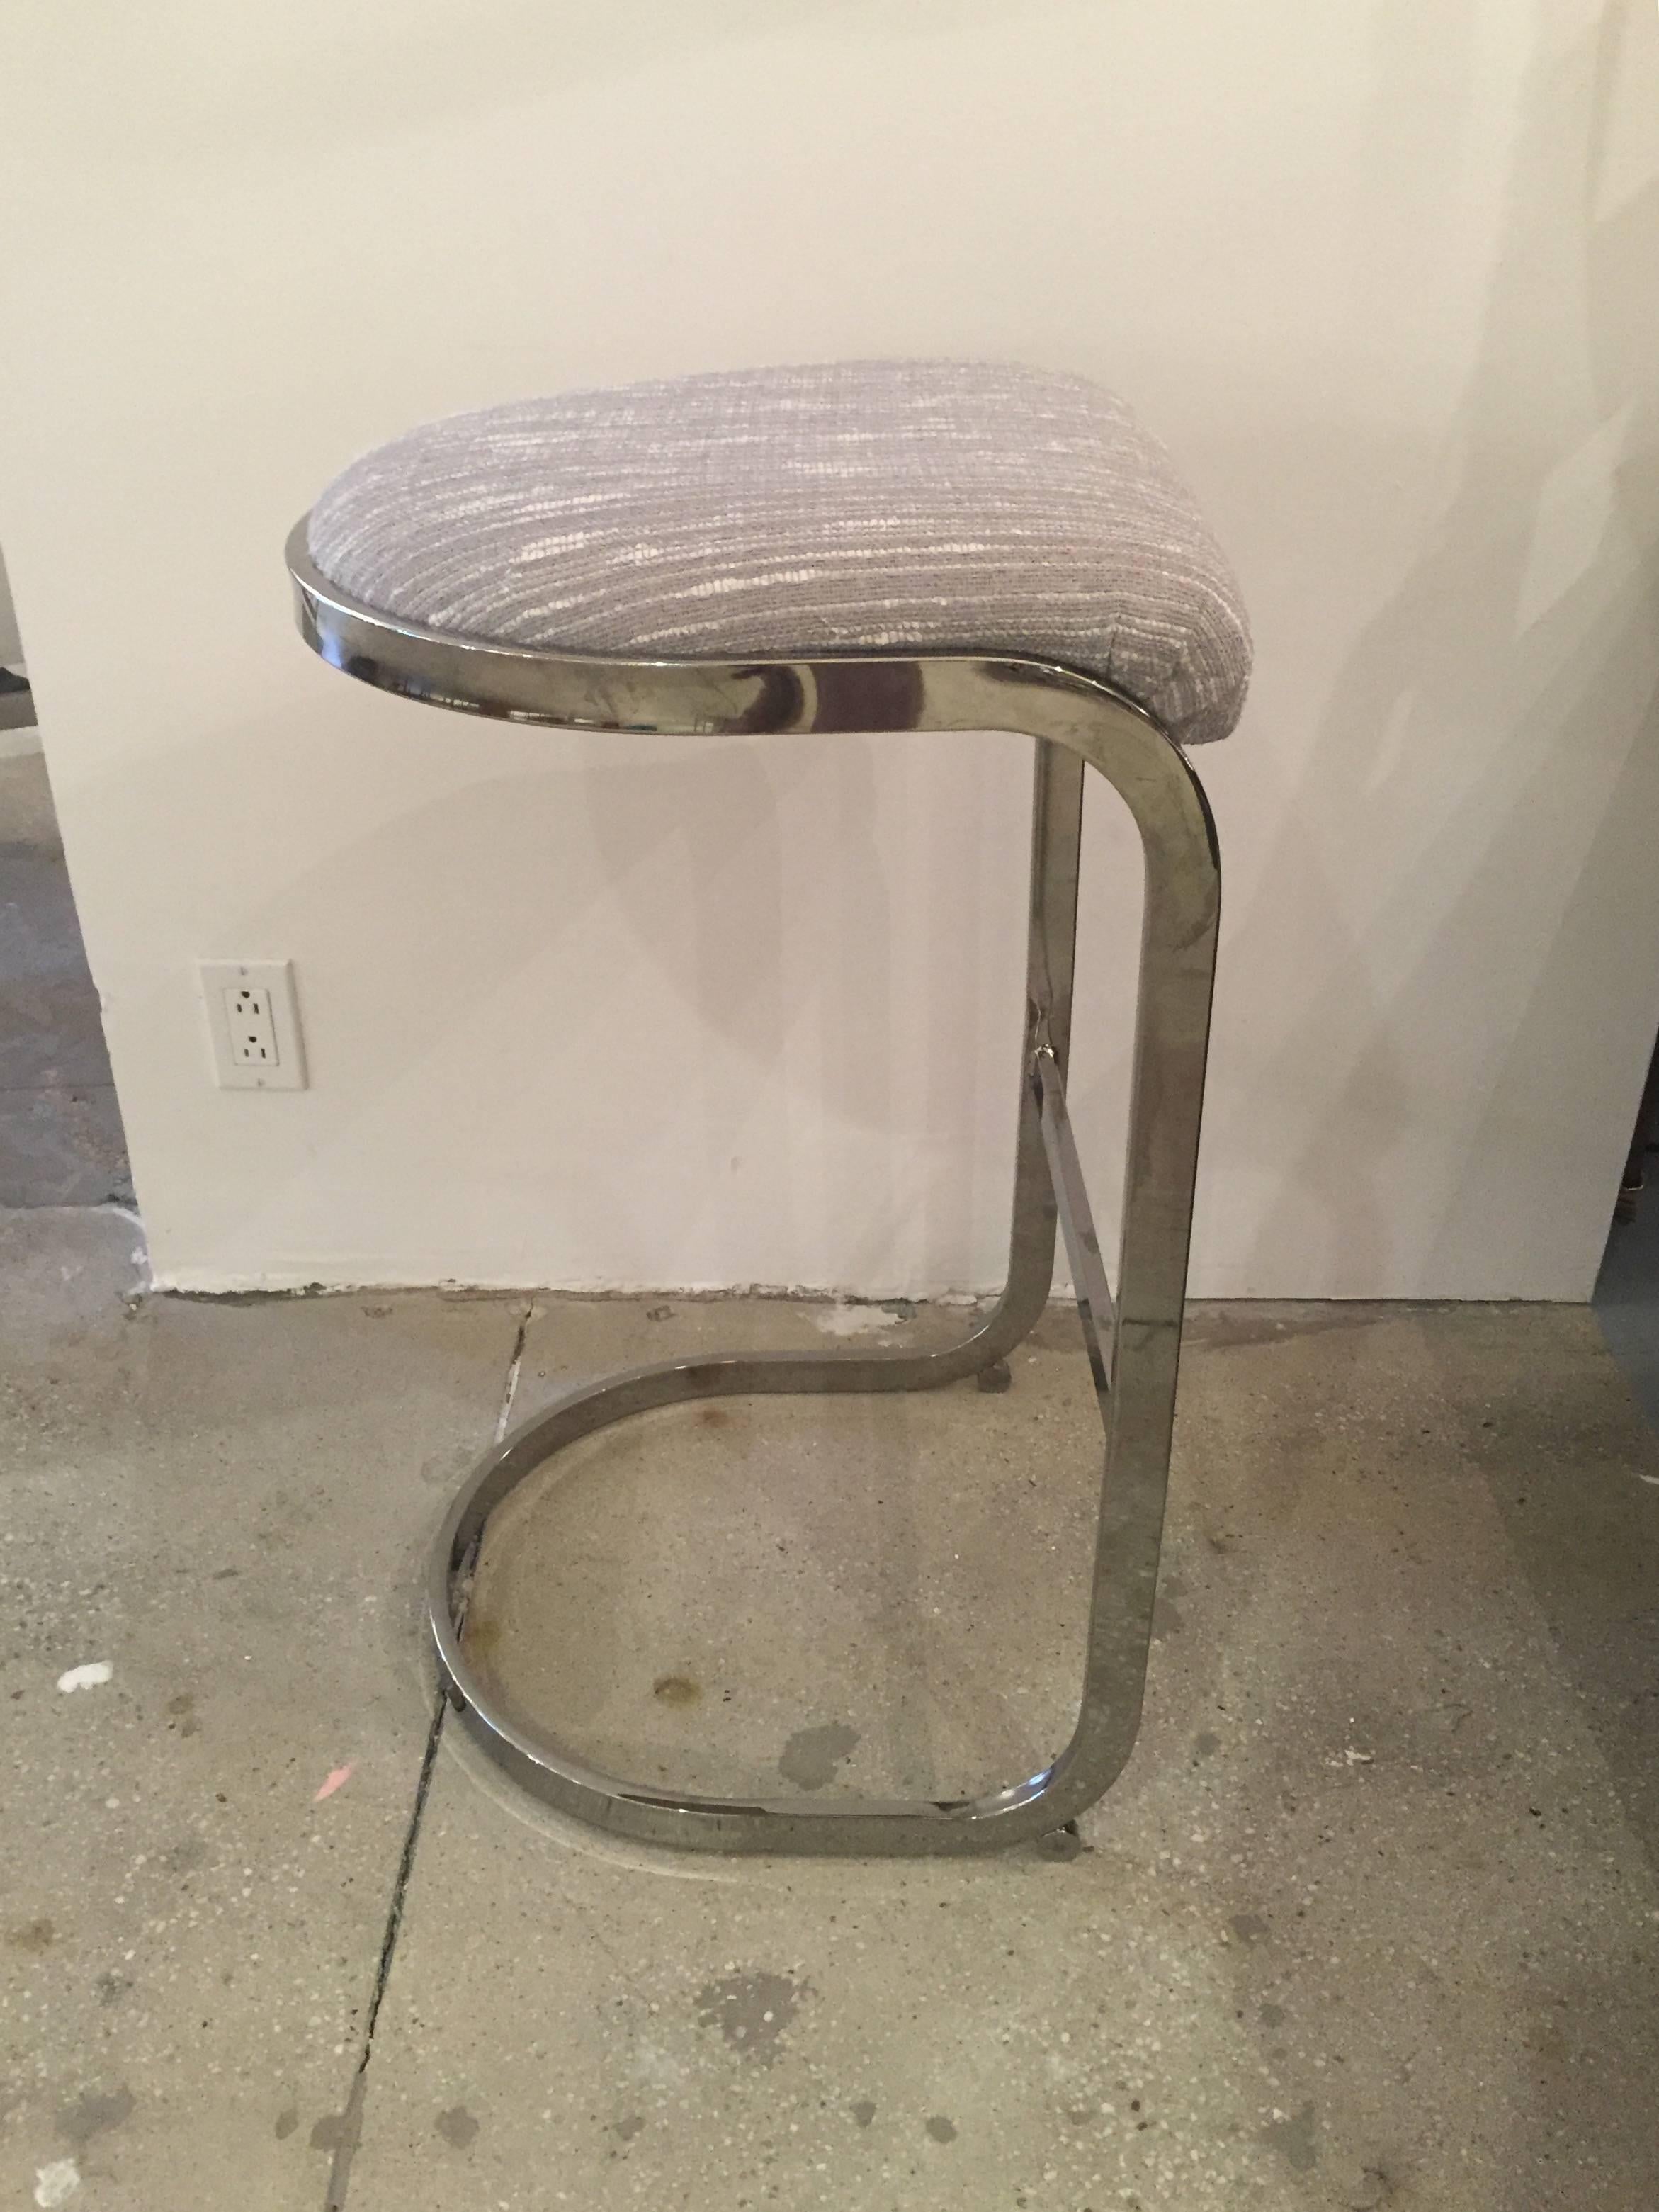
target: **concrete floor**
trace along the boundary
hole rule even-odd
[[[0,738],[34,728],[36,717],[33,698],[26,677],[19,670],[0,664]],[[4,616],[0,612],[0,631],[4,629]],[[0,586],[0,597],[3,597],[3,586]]]
[[[520,1800],[444,1725],[421,1802],[434,1714],[416,1601],[420,1563],[452,1486],[509,1410],[515,1419],[580,1374],[692,1345],[820,1342],[822,1307],[396,1296],[234,1304],[142,1297],[125,1217],[40,1209],[0,1217],[0,1452],[9,1480],[3,1697],[11,1721],[0,2025],[0,2202],[115,2212],[542,2207],[1193,2212],[1241,2206],[1526,2212],[1659,2203],[1651,2086],[1659,2048],[1659,1763],[1654,1741],[1659,1453],[1585,1310],[1228,1308],[1194,1316],[1146,1728],[1077,1860],[827,1865],[664,1858],[570,1830]],[[1018,1358],[1007,1396],[704,1408],[592,1439],[495,1531],[473,1606],[480,1650],[509,1695],[641,1771],[815,1790],[1006,1777],[1052,1750],[1067,1713],[1097,1449],[1086,1369],[1059,1313]],[[927,1335],[952,1317],[869,1315],[879,1332]]]
[[[89,974],[41,753],[31,750],[0,751],[0,1206],[131,1204],[132,1189],[95,987]]]
[[[1659,1163],[1656,1163],[1633,1219],[1613,1226],[1593,1301],[1611,1351],[1625,1371],[1650,1423],[1659,1431]]]

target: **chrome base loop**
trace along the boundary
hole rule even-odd
[[[559,1810],[617,1835],[710,1850],[860,1855],[972,1850],[1043,1834],[1068,1816],[1054,1808],[1053,1769],[985,1798],[960,1801],[739,1802],[665,1792],[595,1771],[552,1736],[532,1731],[510,1716],[465,1653],[464,1620],[472,1568],[488,1519],[506,1496],[567,1444],[635,1413],[665,1406],[735,1395],[926,1389],[965,1378],[1002,1361],[1008,1332],[1000,1308],[982,1329],[959,1346],[940,1352],[828,1351],[805,1355],[775,1353],[663,1362],[623,1372],[569,1394],[507,1438],[483,1460],[453,1503],[431,1559],[428,1601],[442,1677],[464,1723],[481,1747],[532,1793]]]

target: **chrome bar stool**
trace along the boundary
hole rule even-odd
[[[1036,741],[1028,978],[1007,1286],[988,1320],[952,1349],[737,1354],[648,1364],[569,1393],[487,1454],[453,1501],[429,1570],[431,1620],[447,1692],[482,1747],[540,1798],[611,1833],[708,1850],[859,1855],[961,1853],[1063,1835],[1122,1768],[1139,1725],[1164,1509],[1218,915],[1219,867],[1211,814],[1182,748],[1231,732],[1249,681],[1249,633],[1229,568],[1168,459],[1114,397],[1083,379],[1006,366],[894,361],[699,376],[495,406],[422,427],[352,463],[294,530],[287,550],[303,636],[328,663],[370,684],[450,709],[556,728],[674,734],[1007,731]],[[743,1394],[913,1390],[992,1376],[1045,1309],[1059,1224],[1064,1232],[1107,1440],[1082,1700],[1073,1736],[1049,1768],[966,1801],[733,1802],[641,1785],[605,1772],[505,1711],[466,1655],[461,1633],[470,1572],[492,1510],[560,1448],[629,1415],[684,1401]],[[1145,856],[1145,903],[1121,1249],[1115,1298],[1090,1212],[1065,1103],[1085,767],[1115,787],[1137,822]]]

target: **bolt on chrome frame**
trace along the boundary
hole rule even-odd
[[[611,1834],[710,1851],[857,1856],[959,1855],[1056,1835],[1109,1788],[1127,1758],[1139,1723],[1170,1458],[1219,907],[1218,857],[1209,807],[1182,754],[1144,713],[1094,678],[1054,665],[1000,654],[840,654],[799,660],[640,661],[474,642],[375,611],[331,584],[311,562],[304,519],[286,549],[302,635],[331,665],[379,688],[452,709],[556,728],[679,735],[1010,731],[1036,740],[1028,983],[1009,1273],[1000,1303],[975,1334],[945,1351],[769,1352],[657,1362],[570,1392],[507,1437],[482,1459],[452,1505],[430,1565],[428,1601],[440,1667],[450,1698],[480,1747],[541,1800]],[[594,1769],[556,1739],[510,1716],[466,1655],[461,1632],[472,1565],[493,1509],[561,1448],[629,1415],[678,1402],[740,1394],[890,1391],[934,1388],[992,1370],[1025,1337],[1043,1311],[1051,1285],[1057,1220],[1064,1231],[1107,1439],[1081,1704],[1072,1738],[1051,1765],[995,1793],[965,1800],[731,1801],[631,1783]],[[1085,766],[1116,789],[1137,823],[1145,860],[1144,915],[1116,1301],[1113,1299],[1088,1206],[1066,1106]]]

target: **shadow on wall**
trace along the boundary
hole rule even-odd
[[[1340,1064],[1294,1160],[1260,1271],[1271,1281],[1286,1248],[1329,1255],[1302,1272],[1376,1290],[1398,1273],[1384,1162],[1418,1120],[1482,1092],[1473,1137],[1445,1188],[1425,1193],[1434,1262],[1446,1274],[1460,1249],[1492,1250],[1487,1280],[1504,1279],[1505,1244],[1539,1249],[1540,1225],[1558,1251],[1581,1244],[1587,1292],[1601,1245],[1594,1218],[1603,1181],[1611,1216],[1613,1159],[1573,1115],[1572,1060],[1591,1042],[1639,1086],[1638,1047],[1595,1012],[1617,946],[1603,881],[1639,881],[1656,803],[1659,609],[1659,182],[1617,195],[1614,94],[1640,22],[1637,0],[1618,0],[1573,44],[1553,42],[1545,7],[1507,157],[1509,179],[1474,371],[1439,452],[1376,452],[1437,512],[1403,580],[1346,659],[1268,865],[1304,886],[1301,909],[1261,908],[1241,933],[1249,962],[1276,969],[1298,961],[1316,905],[1335,979],[1296,1028],[1282,1034],[1263,1073],[1271,1096],[1297,1097],[1310,1066]],[[1373,157],[1400,209],[1400,260],[1357,270],[1354,315],[1380,348],[1410,323],[1420,241],[1468,204],[1462,172],[1490,157],[1468,140],[1467,90],[1480,59],[1475,10],[1431,0],[1389,0],[1375,10],[1376,137],[1389,142],[1416,100],[1419,125],[1409,143]],[[1346,885],[1307,882],[1322,850],[1353,848],[1355,818],[1376,825],[1361,848],[1416,857],[1376,891],[1363,943]],[[1441,1075],[1434,1097],[1408,1086],[1395,1038],[1432,1039]],[[1540,902],[1534,885],[1557,876],[1564,844],[1579,856],[1564,901]],[[1534,1188],[1495,1180],[1520,1148],[1540,1164]],[[1549,384],[1538,367],[1578,353],[1583,373]],[[1468,1021],[1446,983],[1449,965],[1466,972]],[[1422,54],[1438,48],[1443,73],[1419,88]],[[1378,972],[1388,946],[1404,948],[1395,975]],[[1494,1066],[1492,1033],[1509,1040]]]

